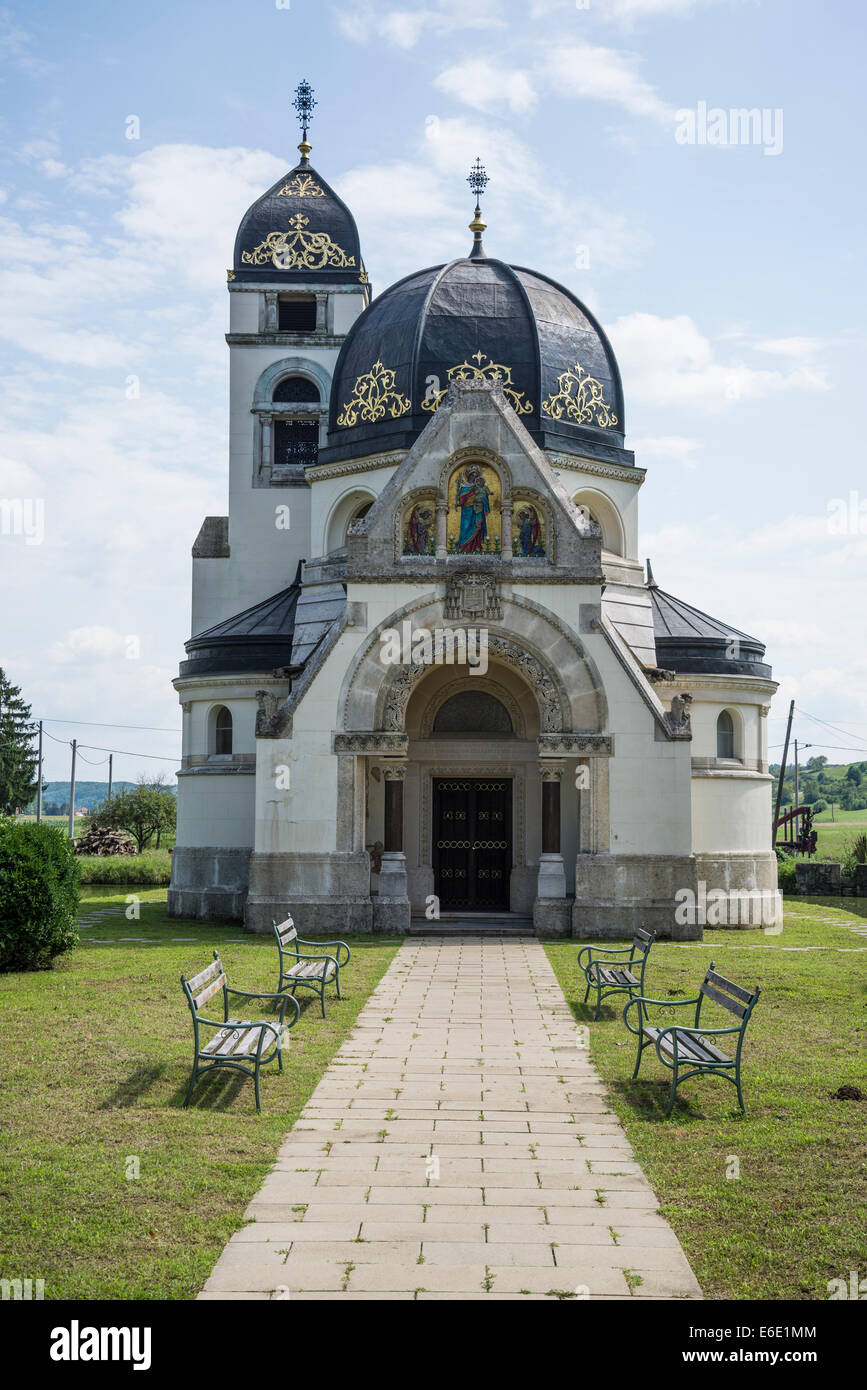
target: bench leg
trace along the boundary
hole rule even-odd
[[[260,1078],[260,1069],[258,1059],[257,1061],[254,1073],[255,1096],[257,1112],[261,1114]]]
[[[324,1019],[326,1017],[325,1000],[325,983],[323,979],[321,984],[320,991],[321,1012]]]
[[[670,1117],[675,1103],[676,1093],[678,1082],[677,1067],[672,1069],[672,1078],[668,1106],[666,1112],[666,1118]]]
[[[598,1021],[600,1013],[602,998],[602,987],[601,982],[597,981],[597,999],[594,1017],[594,1021]]]
[[[641,1033],[638,1033],[638,1049],[636,1061],[632,1077],[632,1079],[637,1078],[642,1060],[644,1050],[646,1045],[642,1038]]]
[[[584,1000],[583,1002],[586,1004],[589,996],[591,986],[589,979],[585,973],[586,986]]]
[[[193,1068],[183,1103],[183,1107],[187,1107],[191,1098],[198,1072],[197,1060]]]
[[[746,1109],[743,1097],[741,1082],[740,1066],[738,1065],[736,1073],[736,1086],[740,1108],[743,1114],[746,1114]]]
[[[336,990],[338,999],[342,999],[340,984],[340,976],[339,967],[338,967],[335,978],[336,982]]]

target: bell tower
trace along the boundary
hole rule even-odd
[[[334,365],[346,333],[369,302],[371,293],[353,214],[310,162],[309,129],[317,103],[310,83],[301,81],[292,100],[301,129],[300,161],[247,209],[237,232],[232,267],[228,270],[230,377],[229,516],[206,519],[193,550],[193,636],[292,583],[299,561],[310,558],[310,490],[307,474],[325,444]]]

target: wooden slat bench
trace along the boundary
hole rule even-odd
[[[703,1073],[720,1075],[736,1086],[741,1112],[746,1113],[741,1084],[741,1055],[746,1026],[761,992],[760,988],[750,991],[716,973],[712,962],[696,997],[683,1000],[659,1000],[639,995],[632,998],[624,1009],[623,1016],[626,1027],[638,1037],[638,1051],[633,1077],[637,1077],[644,1049],[654,1045],[660,1061],[673,1072],[666,1116],[671,1114],[675,1102],[677,1086],[690,1077]],[[659,1026],[650,1023],[649,1005],[667,1009],[684,1007],[695,1004],[694,1020],[691,1027],[676,1025]],[[701,1028],[701,1012],[705,998],[717,1004],[740,1019],[737,1025],[721,1028]],[[710,1038],[722,1035],[735,1035],[738,1041],[730,1052],[722,1051]],[[635,1023],[630,1022],[629,1011],[637,1008],[639,1014]]]
[[[287,995],[242,991],[230,987],[219,955],[215,949],[213,963],[190,979],[181,974],[181,982],[192,1016],[194,1032],[194,1062],[184,1102],[188,1106],[197,1077],[205,1072],[220,1068],[229,1068],[254,1078],[257,1111],[261,1111],[260,1088],[260,1068],[276,1060],[282,1073],[284,1036],[297,1020],[300,1012],[297,1000],[292,999],[294,1016],[288,1025],[284,1017],[291,998]],[[272,1021],[229,1018],[229,995],[248,999],[271,1000],[277,1004],[277,1017]],[[223,996],[223,1020],[206,1017],[202,1011],[221,991]],[[217,1031],[204,1044],[201,1040],[200,1029],[203,1025]]]
[[[343,941],[312,941],[299,938],[291,914],[281,923],[272,922],[279,953],[279,991],[290,990],[294,998],[297,987],[310,988],[319,994],[322,1014],[325,1018],[325,986],[333,979],[336,986],[337,997],[342,998],[340,983],[340,969],[348,963],[351,956],[350,947]],[[334,954],[323,953],[325,948],[333,949]]]
[[[656,936],[639,928],[636,932],[631,946],[603,948],[588,946],[579,951],[578,958],[579,969],[583,969],[587,985],[584,998],[586,1004],[591,988],[596,990],[596,1007],[594,1018],[598,1020],[602,1001],[612,995],[625,993],[631,995],[643,992],[645,971],[650,950]],[[626,960],[617,958],[627,956]]]

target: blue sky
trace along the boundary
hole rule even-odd
[[[863,10],[854,4],[769,0],[545,0],[405,3],[254,3],[42,4],[0,8],[0,239],[0,498],[44,499],[44,539],[0,533],[1,662],[42,716],[156,727],[166,733],[48,724],[54,735],[138,753],[115,761],[116,777],[172,766],[140,755],[177,753],[179,713],[171,683],[189,625],[189,549],[204,514],[226,512],[226,266],[243,209],[297,159],[291,90],[306,75],[317,90],[312,161],[352,206],[375,291],[411,270],[463,253],[469,243],[466,169],[480,153],[492,179],[484,205],[488,253],[552,274],[584,299],[608,327],[625,377],[627,441],[649,474],[641,495],[641,546],[663,588],[765,639],[780,687],[770,742],[781,742],[787,702],[842,728],[836,733],[800,717],[799,738],[867,750],[867,663],[864,638],[867,495],[863,440]],[[680,143],[675,132],[702,101],[710,108],[767,110],[782,148]],[[66,748],[49,740],[48,777],[67,776]],[[126,139],[128,116],[139,118],[140,139]],[[841,523],[834,505],[856,493]]]

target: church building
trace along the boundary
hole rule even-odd
[[[249,208],[239,226],[229,278],[230,407],[228,515],[206,517],[193,546],[191,634],[175,685],[183,711],[183,750],[169,908],[172,916],[237,920],[259,933],[291,911],[302,932],[355,933],[463,923],[579,937],[628,937],[637,926],[679,939],[701,937],[701,919],[679,909],[704,893],[767,893],[776,889],[766,717],[775,688],[762,643],[665,592],[638,559],[638,495],[646,475],[625,443],[625,404],[618,365],[602,327],[574,294],[541,271],[513,265],[485,251],[480,201],[487,179],[478,160],[468,179],[477,202],[465,257],[417,271],[373,296],[353,215],[311,163],[307,131],[315,100],[304,82],[295,99],[303,130],[299,163]]]

